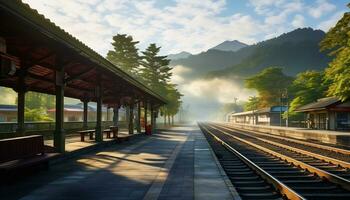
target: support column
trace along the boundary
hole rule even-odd
[[[129,134],[134,134],[134,122],[133,124],[134,118],[134,112],[133,114],[134,108],[133,110],[134,106],[134,104],[132,101],[129,106],[129,122],[128,124]]]
[[[141,104],[140,100],[137,104],[137,113],[136,124],[136,128],[138,133],[141,133]]]
[[[25,133],[25,121],[24,117],[25,111],[25,95],[26,91],[25,78],[25,71],[21,70],[19,74],[18,83],[18,87],[16,91],[18,95],[17,104],[17,128],[16,132],[20,135],[24,135]]]
[[[154,125],[155,127],[154,121],[155,123],[154,118],[154,107],[152,103],[150,109],[151,115],[151,119],[150,124],[151,122],[151,127],[152,131],[151,129],[152,134],[156,133],[154,132],[155,128]]]
[[[65,132],[63,128],[64,120],[64,70],[63,68],[61,69],[56,71],[56,83],[55,87],[56,99],[56,111],[55,116],[56,114],[55,123],[54,142],[54,146],[58,151],[62,153],[65,152]]]
[[[113,125],[117,127],[118,127],[119,117],[119,106],[115,106],[114,108],[113,106]]]
[[[89,101],[85,100],[83,102],[83,111],[84,109],[83,114],[83,129],[86,129],[84,130],[88,129],[88,102]]]
[[[97,142],[101,142],[103,141],[102,126],[102,89],[100,80],[98,80],[98,84],[96,88],[97,106],[96,124],[95,135],[95,141]]]
[[[107,105],[106,110],[106,120],[108,123],[109,119],[109,107]]]
[[[147,119],[148,104],[146,100],[144,103],[144,118],[145,128],[144,126],[145,130],[148,122]]]

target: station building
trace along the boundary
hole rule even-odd
[[[306,114],[307,128],[313,129],[328,130],[350,130],[350,101],[343,102],[335,97],[330,97],[326,98],[321,98],[316,101],[300,107],[295,112],[302,112]]]
[[[16,122],[17,120],[17,106],[15,105],[9,105],[1,104],[0,107],[0,122]]]
[[[250,124],[263,125],[267,125],[278,126],[282,124],[285,124],[285,120],[282,118],[282,114],[287,110],[287,106],[274,106],[270,107],[256,110],[243,112],[235,113],[230,113],[227,117],[228,122],[239,123]]]

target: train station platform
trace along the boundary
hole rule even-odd
[[[175,128],[159,130],[157,135],[149,136],[141,135],[125,142],[114,145],[55,164],[48,170],[7,185],[0,188],[0,196],[5,199],[39,200],[48,199],[119,199],[127,200],[138,199],[237,199],[235,191],[222,170],[204,136],[197,127],[177,127]]]
[[[290,127],[270,126],[235,123],[225,123],[227,125],[241,129],[255,131],[277,135],[295,138],[305,140],[311,140],[323,143],[329,143],[329,144],[345,146],[350,147],[350,132],[346,131],[341,131],[321,130],[317,130],[304,128]]]

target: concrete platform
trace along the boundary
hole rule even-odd
[[[16,182],[8,184],[0,189],[0,197],[6,199],[21,199],[25,200],[38,199],[135,199],[235,199],[235,193],[224,174],[204,137],[197,127],[179,127],[168,130],[162,130],[157,135],[136,137],[129,141],[111,146],[102,150],[77,157],[54,165],[51,169]]]
[[[308,140],[312,140],[320,142],[332,144],[337,145],[350,146],[350,132],[323,130],[316,130],[303,128],[289,127],[270,126],[256,125],[247,124],[231,123],[225,123],[228,125],[242,129],[250,130],[254,131],[258,131],[271,134],[290,137],[298,139]]]

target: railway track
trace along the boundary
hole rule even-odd
[[[271,137],[256,135],[252,135],[252,133],[245,133],[242,131],[233,130],[217,124],[213,124],[214,128],[222,129],[228,133],[239,137],[277,152],[283,152],[283,154],[305,163],[341,177],[350,181],[350,163],[336,159],[326,154],[328,153],[320,150],[316,153],[311,151],[307,148],[307,145],[303,145],[303,148],[299,148],[295,147],[292,143],[286,143],[282,140]]]
[[[350,162],[350,150],[345,147],[340,148],[333,145],[329,145],[312,142],[298,140],[298,139],[289,138],[276,135],[273,135],[256,131],[239,129],[228,124],[219,124],[223,127],[224,127],[228,128],[232,130],[244,132],[255,135],[259,136],[261,138],[265,138],[274,141],[280,142],[284,144],[292,145],[297,148],[304,149],[308,150],[308,151],[329,156],[346,162]]]
[[[350,186],[349,181],[345,179],[333,174],[309,165],[299,160],[282,154],[261,146],[254,143],[230,134],[211,125],[200,123],[199,126],[208,139],[230,179],[243,199],[333,199],[350,199]]]

